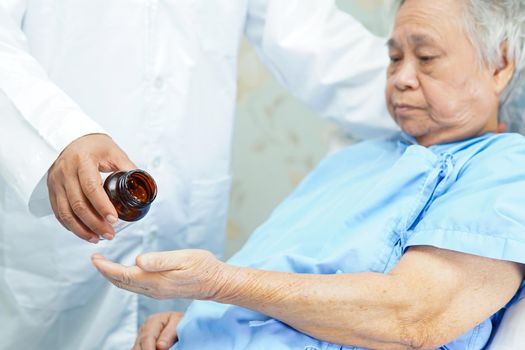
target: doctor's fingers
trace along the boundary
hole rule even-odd
[[[114,229],[105,219],[100,216],[92,206],[82,191],[82,189],[77,176],[73,176],[68,178],[64,184],[65,192],[66,197],[73,212],[76,217],[90,230],[92,234],[102,235],[107,239],[112,239],[114,235]]]
[[[72,232],[80,238],[95,244],[99,242],[99,237],[91,232],[75,215],[69,204],[63,188],[56,188],[54,192],[49,191],[49,196],[52,208],[56,218],[65,228]]]
[[[91,162],[83,162],[78,169],[78,180],[83,194],[100,217],[105,219],[106,222],[113,224],[117,221],[117,213],[115,208],[111,202],[103,187],[102,180],[99,171],[98,164]],[[108,225],[104,225],[105,227],[104,232],[113,232],[112,228],[108,231]]]

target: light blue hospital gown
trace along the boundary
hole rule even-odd
[[[246,244],[229,262],[234,265],[247,266],[268,270],[315,274],[370,272],[386,273],[394,267],[409,246],[428,245],[493,258],[525,263],[525,138],[516,134],[487,134],[474,139],[426,148],[408,143],[401,136],[388,140],[363,142],[349,147],[325,159],[256,231]],[[355,349],[350,346],[335,345],[312,338],[262,314],[236,306],[200,301],[192,304],[178,327],[179,342],[173,349],[205,350],[254,349],[268,350],[295,349]],[[502,313],[500,312],[441,349],[483,349]],[[519,299],[520,291],[513,300]]]

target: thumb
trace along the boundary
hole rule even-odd
[[[128,157],[126,154],[122,154],[121,156],[117,157],[116,158],[113,162],[113,164],[117,170],[124,171],[128,171],[133,170],[138,168]]]
[[[155,252],[143,254],[136,258],[136,265],[145,271],[150,272],[158,272],[174,270],[181,269],[185,260],[184,255],[179,251],[169,251],[167,252]]]
[[[101,162],[99,166],[99,170],[103,172],[124,171],[129,171],[134,170],[139,168],[128,158],[126,154],[122,152],[122,153],[112,157],[105,162]]]
[[[130,160],[128,156],[118,145],[111,141],[112,142],[106,146],[104,155],[99,159],[99,170],[103,172],[123,171],[127,171],[137,169],[137,166]]]

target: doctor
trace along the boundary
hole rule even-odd
[[[387,59],[385,42],[370,35],[360,24],[337,10],[331,0],[218,0],[214,1],[122,0],[3,0],[0,6],[0,183],[0,349],[131,349],[139,326],[150,313],[181,308],[172,301],[159,303],[109,287],[90,265],[90,256],[96,251],[123,264],[131,264],[136,256],[146,251],[202,248],[221,255],[230,183],[229,166],[235,98],[238,46],[244,33],[265,63],[283,84],[321,114],[344,124],[359,136],[368,137],[394,127],[382,102]],[[99,173],[136,167],[145,169],[155,177],[160,191],[154,207],[145,219],[115,237],[111,224],[116,214],[103,193]],[[45,213],[45,205],[52,207],[55,216],[37,218]],[[96,244],[100,236],[109,239]]]

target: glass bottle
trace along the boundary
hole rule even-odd
[[[127,172],[121,171],[110,174],[106,179],[103,186],[110,200],[114,206],[118,214],[119,221],[113,225],[116,233],[134,222],[139,220],[145,216],[149,210],[151,204],[154,200],[157,194],[157,187],[155,181],[146,171],[140,170],[133,170]]]

